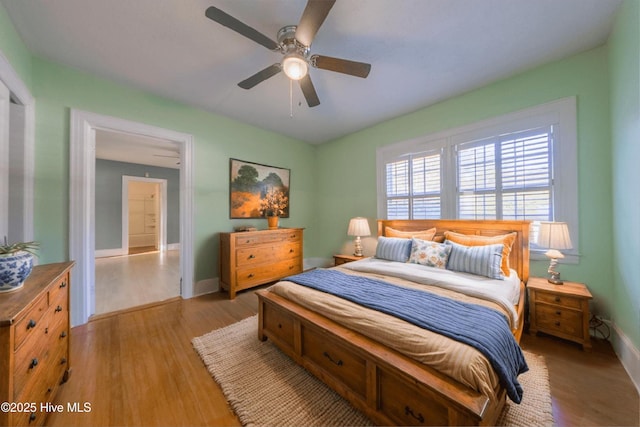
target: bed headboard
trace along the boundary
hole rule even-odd
[[[472,235],[493,236],[516,232],[516,238],[509,259],[510,267],[516,270],[522,281],[526,283],[529,277],[529,237],[530,221],[490,220],[451,220],[447,219],[435,220],[378,220],[378,236],[385,236],[386,226],[397,230],[406,231],[416,231],[436,228],[436,236],[443,236],[445,231],[451,231],[463,234]]]

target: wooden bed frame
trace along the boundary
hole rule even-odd
[[[329,386],[378,425],[495,425],[505,403],[506,392],[500,385],[495,391],[495,400],[483,395],[421,363],[414,360],[392,349],[265,289],[256,292],[259,299],[259,320],[258,333],[260,341],[269,339],[286,354]],[[517,236],[510,257],[511,268],[515,269],[522,281],[520,299],[516,309],[519,315],[519,327],[512,331],[518,342],[522,333],[525,291],[524,287],[529,275],[529,221],[412,220],[378,220],[378,236],[385,235],[386,226],[403,231],[425,230],[436,227],[438,236],[448,230],[466,234],[492,236],[515,232]]]

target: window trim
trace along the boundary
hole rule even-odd
[[[484,120],[380,147],[376,150],[377,170],[377,213],[379,218],[386,218],[385,203],[386,192],[385,173],[385,163],[404,155],[432,150],[440,146],[449,146],[473,140],[545,125],[554,125],[553,164],[554,187],[561,197],[553,194],[554,220],[568,222],[574,249],[563,251],[565,257],[564,262],[574,264],[579,262],[578,166],[577,135],[577,119],[576,96],[571,96]],[[444,212],[456,204],[455,189],[443,188],[441,205]],[[443,154],[442,168],[446,171],[456,167],[454,155]],[[531,259],[547,260],[542,251],[531,249]],[[444,150],[446,154],[452,150]]]

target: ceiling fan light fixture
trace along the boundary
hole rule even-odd
[[[285,74],[288,77],[293,80],[299,80],[303,78],[307,75],[308,71],[308,64],[305,58],[301,55],[297,53],[290,53],[285,56],[282,62],[282,68]]]

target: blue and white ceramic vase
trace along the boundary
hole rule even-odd
[[[33,267],[33,254],[25,251],[20,251],[15,253],[0,255],[0,292],[8,292],[20,289],[23,285],[25,280],[31,272]]]

